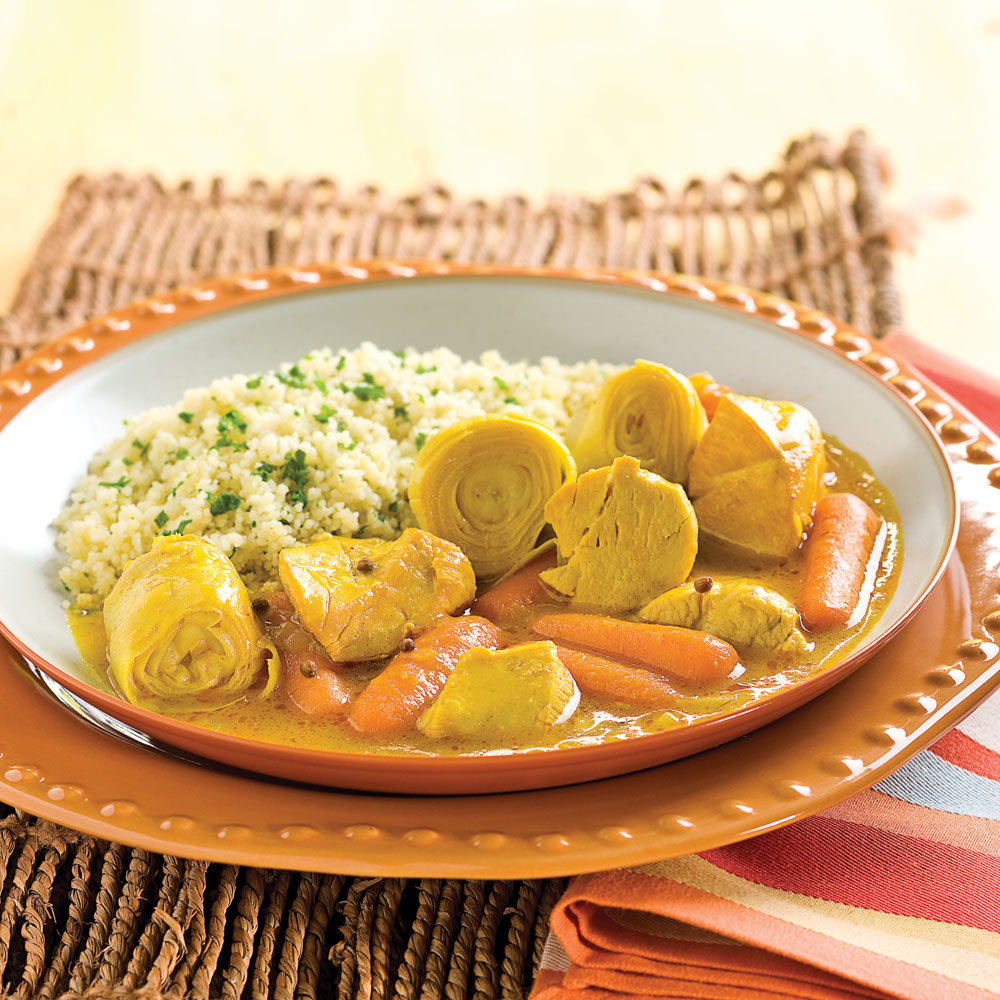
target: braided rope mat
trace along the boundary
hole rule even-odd
[[[769,290],[843,318],[876,336],[901,324],[893,280],[878,158],[866,135],[856,132],[841,148],[816,135],[791,144],[775,170],[753,181],[732,173],[717,181],[693,180],[675,191],[652,179],[599,201],[560,195],[539,207],[516,195],[490,203],[458,199],[440,186],[396,199],[370,187],[347,195],[329,178],[271,186],[259,180],[234,190],[218,179],[205,191],[189,181],[168,189],[151,177],[80,177],[72,182],[6,316],[0,317],[0,367],[92,316],[137,298],[220,273],[331,259],[399,257],[561,266],[619,266],[703,274]],[[0,997],[47,1000],[67,994],[119,1000],[159,996],[265,1000],[380,998],[403,1000],[522,998],[535,976],[551,910],[566,881],[478,881],[381,879],[257,870],[160,856],[64,830],[0,804]]]

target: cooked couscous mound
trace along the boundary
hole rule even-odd
[[[478,362],[464,361],[449,350],[389,352],[366,343],[353,351],[317,350],[275,372],[228,377],[187,392],[177,405],[155,407],[126,422],[124,434],[96,456],[55,523],[58,546],[67,558],[59,577],[70,596],[83,607],[99,607],[130,560],[149,549],[155,536],[188,533],[205,537],[230,557],[251,591],[262,589],[277,579],[278,551],[325,533],[363,537],[393,537],[414,520],[404,497],[410,471],[419,448],[433,433],[461,419],[489,413],[517,413],[536,418],[563,434],[576,413],[592,401],[614,367],[591,362],[566,366],[549,357],[536,364],[505,362],[497,352],[486,352]]]

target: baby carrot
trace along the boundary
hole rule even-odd
[[[679,697],[679,693],[665,676],[593,653],[556,644],[560,660],[575,680],[580,691],[584,694],[646,708],[668,708],[675,704]]]
[[[701,631],[673,626],[639,623],[589,614],[561,613],[540,616],[533,624],[533,630],[545,638],[557,641],[568,641],[575,645],[673,675],[695,684],[708,685],[727,679],[740,662],[737,652],[728,642]]]
[[[342,678],[335,670],[333,664],[325,654],[306,649],[282,653],[285,669],[285,689],[289,698],[298,709],[308,715],[323,717],[342,715],[351,698],[350,691]]]
[[[348,719],[358,731],[371,735],[392,735],[413,726],[425,707],[439,694],[462,654],[471,648],[482,647],[497,649],[502,643],[502,633],[497,626],[483,618],[469,615],[457,618],[450,618],[424,632],[414,640],[414,648],[396,655],[355,700]]]
[[[812,630],[846,625],[858,611],[867,572],[882,525],[881,519],[861,498],[849,493],[827,494],[818,501],[814,510],[813,523],[803,548],[803,582],[798,605],[804,624]]]
[[[703,373],[691,377],[690,381],[695,389],[704,410],[709,420],[713,418],[722,397],[733,392],[728,388],[716,382],[708,375]]]
[[[510,624],[530,608],[547,600],[548,596],[539,579],[539,572],[556,566],[557,554],[554,547],[535,558],[509,577],[477,598],[470,609],[471,613],[502,624]]]
[[[278,650],[284,666],[283,687],[290,701],[305,714],[321,717],[344,715],[351,698],[349,689],[333,663],[309,632],[299,623],[288,595],[280,590],[265,595],[253,605],[262,618],[266,631]]]

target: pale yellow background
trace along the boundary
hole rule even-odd
[[[447,3],[438,0],[359,3],[178,0],[0,0],[0,310],[6,306],[69,176],[78,171],[153,170],[168,180],[223,173],[231,177],[333,174],[350,186],[371,180],[397,192],[439,178],[461,194],[493,195],[516,190],[539,196],[558,188],[601,195],[649,171],[677,183],[693,172],[762,171],[789,139],[818,127],[839,139],[862,124],[890,151],[896,170],[892,206],[926,213],[915,256],[899,259],[898,275],[910,328],[932,342],[1000,372],[1000,336],[996,333],[997,242],[1000,237],[1000,100],[1000,5],[979,0],[881,0],[823,3],[808,0],[571,2],[567,0]],[[965,213],[948,219],[926,216],[928,209],[956,199],[965,204]]]

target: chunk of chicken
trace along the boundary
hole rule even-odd
[[[713,581],[707,590],[690,582],[667,591],[641,609],[639,616],[643,621],[692,628],[707,632],[730,643],[742,654],[754,651],[770,652],[785,656],[801,655],[809,647],[799,627],[799,616],[794,606],[776,591],[746,579],[720,580]]]
[[[405,639],[440,617],[465,609],[474,598],[476,583],[471,564],[458,547],[423,530],[409,528],[395,541],[334,538],[283,550],[279,557],[279,577],[303,624],[318,638],[334,662],[375,660],[398,651]]]
[[[463,654],[440,694],[417,721],[418,729],[431,738],[474,738],[489,740],[531,737],[567,720],[576,709],[581,695],[575,681],[562,663],[552,642],[533,642],[498,651],[475,647]]]
[[[620,457],[610,466],[588,472],[562,487],[549,499],[544,512],[555,530],[559,555],[564,564],[540,573],[541,580],[552,591],[571,601],[596,605],[611,612],[627,612],[636,609],[656,595],[682,582],[691,570],[697,553],[698,526],[693,509],[681,487],[641,468],[636,458]]]
[[[730,394],[721,397],[714,417],[691,458],[688,487],[702,533],[750,554],[782,559],[794,553],[811,521],[812,508],[822,493],[822,476],[826,465],[822,432],[811,412],[796,404]]]

